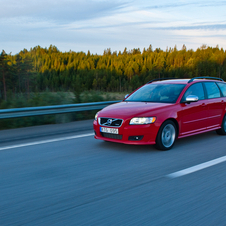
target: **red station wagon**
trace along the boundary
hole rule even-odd
[[[157,79],[153,80],[139,88],[129,95],[121,102],[108,106],[97,113],[93,124],[95,133],[95,138],[107,141],[127,144],[144,145],[150,144],[161,150],[170,150],[174,144],[176,139],[198,134],[214,130],[219,134],[226,135],[226,84],[221,78],[206,77],[197,77],[190,79]]]

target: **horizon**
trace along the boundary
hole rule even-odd
[[[3,49],[1,50],[4,51],[8,55],[14,56],[25,50],[29,52],[38,47],[39,47],[42,49],[48,50],[51,47],[56,47],[59,52],[64,53],[68,53],[72,52],[77,53],[83,53],[87,55],[89,53],[92,55],[97,55],[101,56],[104,55],[104,52],[110,50],[111,54],[112,54],[116,53],[117,55],[121,53],[121,55],[126,48],[128,54],[129,53],[134,49],[138,50],[139,49],[141,53],[142,54],[145,49],[147,51],[150,46],[153,47],[152,46],[153,45],[149,45],[149,47],[145,48],[147,47],[141,48],[143,49],[137,48],[127,49],[127,47],[124,48],[122,52],[121,50],[117,51],[118,50],[113,51],[109,48],[104,49],[102,54],[92,53],[89,49],[87,52],[81,51],[75,51],[71,50],[67,51],[61,51],[57,46],[50,44],[51,45],[47,47],[43,47],[39,45],[32,47],[31,47],[28,49],[24,48],[19,51],[18,53],[12,54],[12,52],[8,53]],[[155,49],[153,48],[152,49],[153,52],[157,49],[159,49],[164,52],[165,52],[176,49],[178,51],[184,50],[183,49],[185,46],[186,50],[187,51],[192,51],[196,52],[199,49],[217,48],[220,50],[226,51],[223,47],[219,47],[219,45],[213,46],[209,46],[203,45],[194,50],[195,49],[188,49],[185,44],[179,49],[176,45],[173,47],[166,47],[166,49],[165,50],[157,47]]]

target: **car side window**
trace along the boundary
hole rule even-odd
[[[207,95],[208,99],[214,98],[218,98],[221,97],[220,91],[218,87],[215,82],[206,82],[204,83],[207,91]]]
[[[184,95],[182,99],[182,101],[185,101],[186,97],[190,95],[194,95],[198,97],[199,100],[201,100],[205,99],[204,91],[203,86],[201,83],[197,83],[195,84],[194,84],[188,88]]]
[[[221,92],[222,92],[224,97],[226,97],[226,84],[222,83],[217,83],[220,88]]]

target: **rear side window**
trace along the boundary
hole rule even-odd
[[[222,83],[217,83],[220,88],[221,92],[222,92],[224,97],[226,97],[226,84]]]
[[[194,95],[198,97],[199,100],[201,100],[205,99],[204,91],[203,89],[203,85],[201,83],[197,83],[195,84],[194,84],[188,88],[183,97],[182,101],[185,101],[186,97],[190,95]]]
[[[211,82],[206,82],[203,84],[205,84],[207,91],[207,93],[208,99],[221,97],[220,91],[217,85],[215,84],[217,83]]]

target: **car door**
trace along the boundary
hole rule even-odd
[[[207,127],[208,129],[220,126],[221,124],[222,115],[224,111],[224,107],[225,103],[224,104],[224,99],[221,95],[220,91],[216,83],[214,82],[204,82],[207,94],[207,98],[208,118]]]
[[[187,134],[194,133],[201,131],[206,129],[207,125],[207,108],[204,90],[202,83],[200,82],[201,83],[196,83],[190,86],[185,93],[181,101],[181,113],[180,111],[181,125],[180,136],[186,136]],[[186,103],[183,103],[188,95],[194,95],[198,97],[200,99],[196,102]]]

